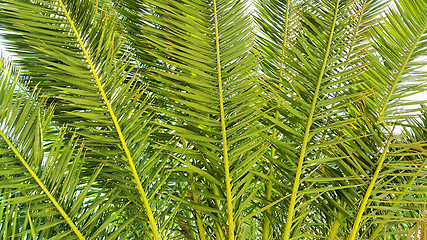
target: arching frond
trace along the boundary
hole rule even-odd
[[[51,121],[53,108],[44,109],[44,103],[38,94],[34,93],[28,93],[19,78],[19,73],[1,59],[0,64],[0,135],[1,167],[0,184],[1,188],[0,201],[0,236],[6,238],[13,237],[24,239],[29,236],[46,239],[68,238],[73,239],[84,239],[88,236],[94,237],[101,236],[111,231],[112,226],[101,222],[115,223],[118,219],[107,206],[118,196],[112,192],[107,195],[94,189],[92,184],[98,180],[98,175],[102,168],[102,164],[93,170],[92,176],[82,176],[83,163],[83,148],[76,148],[76,140],[74,136],[69,139],[65,138],[65,129],[61,130],[57,136],[51,136],[53,125]]]
[[[23,1],[2,1],[1,23],[10,34],[6,34],[11,50],[16,49],[24,74],[31,78],[29,83],[39,86],[43,95],[46,95],[48,103],[54,103],[56,112],[53,118],[55,123],[61,124],[65,123],[79,134],[87,152],[84,171],[97,167],[102,161],[105,165],[99,176],[105,181],[102,185],[104,190],[108,192],[114,189],[127,189],[123,193],[136,204],[144,209],[144,217],[138,220],[150,227],[155,239],[161,238],[149,199],[147,188],[155,189],[160,186],[142,180],[152,181],[156,178],[162,182],[162,177],[155,175],[159,172],[153,166],[160,167],[166,163],[154,162],[149,153],[142,154],[141,150],[147,147],[147,135],[151,133],[151,127],[147,124],[151,117],[147,110],[148,102],[142,86],[133,78],[129,77],[129,63],[126,56],[120,54],[122,44],[116,29],[117,19],[105,9],[100,9],[96,1],[68,1],[64,0],[46,1]],[[22,22],[24,27],[16,27],[15,22]],[[137,196],[129,189],[137,189]],[[91,175],[91,170],[83,174]]]

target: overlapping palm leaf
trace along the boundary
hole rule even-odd
[[[390,124],[389,119],[409,121],[405,113],[392,106],[402,106],[407,105],[401,93],[399,93],[391,82],[387,83],[380,78],[381,72],[376,70],[378,73],[367,72],[368,78],[366,82],[373,85],[374,94],[370,95],[361,104],[354,104],[349,110],[362,118],[345,131],[346,135],[355,137],[366,136],[349,142],[338,144],[338,151],[332,150],[334,157],[341,160],[335,162],[339,167],[330,166],[337,178],[341,177],[341,181],[334,181],[334,186],[351,186],[355,188],[335,191],[329,198],[330,205],[337,207],[335,213],[338,217],[334,223],[328,235],[330,239],[341,238],[356,239],[363,238],[376,239],[380,237],[387,239],[399,236],[406,236],[411,237],[413,233],[413,226],[418,223],[423,215],[421,202],[425,195],[425,191],[419,187],[423,181],[422,169],[424,165],[425,151],[422,137],[419,133],[420,122],[412,121],[406,125],[405,131],[406,135],[411,136],[416,133],[418,137],[408,137],[396,136],[396,123]],[[402,11],[398,13],[388,13],[387,18],[391,22],[406,19],[405,23],[410,25],[417,23],[417,17],[413,17],[424,4],[410,5],[408,1],[400,1],[395,4]],[[385,108],[391,111],[387,113],[381,111],[378,103],[385,99],[380,96],[388,96],[395,102]],[[393,42],[397,39],[401,39],[401,32],[394,31],[389,34],[389,38],[382,38],[381,46],[386,46],[385,42],[389,41]],[[424,87],[406,85],[406,96],[414,95]],[[405,57],[395,62],[395,72],[404,68],[405,61],[415,56]],[[396,48],[390,47],[386,49],[371,50],[372,56],[381,56],[383,51],[388,52],[396,51]],[[369,65],[371,69],[375,69],[382,64],[380,60],[375,60]],[[417,78],[417,73],[408,69],[407,73],[408,79]],[[379,27],[374,28],[373,38],[378,38],[378,28],[388,23],[379,23]],[[405,84],[404,79],[400,79],[395,82],[396,86]],[[416,33],[421,28],[408,28],[411,32]],[[406,46],[400,45],[406,50],[410,44],[416,50],[412,42]],[[377,86],[382,81],[383,86],[391,86],[382,88]],[[331,207],[326,212],[334,212]],[[415,112],[411,108],[409,112]],[[362,90],[366,85],[361,86]],[[394,116],[390,115],[393,111]]]
[[[109,4],[99,5],[97,1],[23,1],[1,1],[1,24],[9,33],[5,37],[10,41],[9,48],[17,54],[24,73],[30,80],[30,86],[38,85],[49,104],[54,102],[56,111],[53,117],[54,123],[61,124],[65,123],[79,135],[80,145],[83,141],[86,151],[84,175],[91,175],[94,169],[101,163],[105,165],[100,173],[99,183],[102,190],[108,194],[118,188],[123,190],[124,198],[120,204],[127,204],[126,199],[131,199],[134,204],[128,205],[130,214],[137,209],[145,209],[138,217],[134,218],[142,232],[154,232],[144,237],[161,238],[149,201],[158,196],[145,192],[150,189],[158,189],[163,180],[163,175],[158,175],[158,169],[168,161],[154,161],[153,152],[144,152],[147,146],[148,136],[153,129],[148,124],[151,116],[147,110],[149,100],[140,84],[132,76],[127,57],[121,54],[122,44],[116,26],[116,17],[107,10]],[[151,184],[155,179],[157,184]]]
[[[269,172],[275,171],[270,176],[264,175],[265,180],[271,182],[270,188],[277,191],[271,196],[265,195],[267,207],[272,207],[275,215],[270,215],[267,209],[264,222],[273,222],[275,227],[271,230],[267,229],[271,234],[263,239],[278,237],[283,234],[285,239],[296,238],[325,236],[337,217],[327,206],[330,196],[338,188],[348,188],[352,185],[343,186],[333,184],[339,177],[332,171],[322,171],[340,158],[328,157],[322,154],[338,144],[364,136],[351,136],[344,133],[360,116],[348,114],[347,108],[362,100],[372,92],[368,87],[359,87],[365,84],[361,74],[366,70],[364,47],[366,43],[362,37],[369,23],[370,17],[374,15],[367,1],[287,1],[276,3],[284,5],[282,14],[298,15],[282,23],[280,17],[269,22],[270,26],[280,27],[280,38],[273,28],[261,27],[260,40],[264,45],[278,45],[267,49],[275,49],[273,53],[260,50],[265,53],[265,71],[268,77],[265,81],[271,86],[270,90],[274,100],[270,103],[278,109],[265,120],[276,125],[268,137],[274,146],[268,157],[271,164]],[[270,7],[271,2],[259,1],[261,25],[278,8]],[[284,199],[276,204],[279,199]],[[264,228],[270,226],[264,224]]]
[[[249,52],[252,42],[251,31],[245,11],[246,5],[241,1],[191,1],[181,2],[159,1],[144,1],[139,7],[139,14],[145,17],[140,23],[143,42],[132,46],[139,52],[145,52],[157,60],[146,64],[152,66],[149,73],[152,90],[163,99],[157,110],[163,113],[167,121],[159,124],[176,136],[177,146],[163,145],[180,163],[171,176],[173,184],[185,186],[178,189],[173,199],[181,203],[179,226],[183,235],[190,238],[205,239],[209,236],[214,236],[218,239],[232,239],[240,237],[238,233],[246,224],[240,221],[251,201],[246,199],[255,194],[258,189],[254,184],[252,170],[256,169],[266,146],[259,136],[259,131],[263,128],[257,123],[263,103],[260,98],[261,88],[253,69],[256,63],[254,56]],[[121,3],[129,8],[133,3]],[[130,34],[130,41],[134,40]],[[142,45],[149,45],[145,49]]]
[[[253,2],[255,9],[251,19],[250,1],[199,0],[0,0],[0,27],[7,32],[8,45],[22,67],[22,77],[2,62],[0,105],[0,233],[2,237],[57,239],[63,238],[144,239],[392,239],[415,236],[424,213],[422,207],[425,195],[425,115],[419,116],[419,102],[406,99],[424,90],[425,64],[427,4],[425,0],[399,0],[384,14],[386,0],[260,0]]]
[[[333,167],[324,171],[334,171],[334,175],[341,177],[340,181],[335,181],[333,186],[353,186],[353,188],[338,190],[330,197],[330,202],[334,203],[330,211],[341,217],[334,222],[335,230],[330,232],[329,239],[343,238],[354,239],[364,238],[375,239],[382,237],[386,239],[395,236],[408,236],[413,226],[419,222],[422,215],[423,203],[425,196],[425,191],[422,186],[424,179],[423,167],[425,163],[424,137],[421,133],[423,121],[412,120],[410,126],[405,131],[405,135],[393,136],[393,131],[383,132],[383,126],[372,121],[377,113],[371,114],[371,118],[354,124],[354,128],[348,129],[347,134],[355,136],[366,135],[366,137],[338,145],[336,149],[330,151],[329,156],[340,160],[335,162],[337,167]],[[332,211],[335,206],[336,210]]]
[[[395,7],[390,8],[386,15],[384,15],[375,28],[371,29],[370,40],[373,46],[371,50],[372,62],[370,66],[370,70],[367,74],[375,93],[374,101],[379,110],[378,115],[385,121],[394,120],[398,120],[402,121],[404,117],[412,115],[418,111],[419,101],[410,96],[425,90],[425,84],[423,81],[425,74],[425,70],[419,69],[426,64],[425,58],[420,57],[424,55],[426,48],[426,31],[427,27],[426,6],[426,1],[395,1]]]
[[[84,166],[84,155],[83,148],[77,145],[76,137],[65,138],[66,129],[54,130],[55,126],[51,121],[53,108],[45,109],[44,100],[36,93],[27,92],[24,82],[20,81],[18,71],[12,68],[10,64],[0,59],[0,116],[1,156],[0,163],[1,167],[0,184],[1,188],[0,199],[0,236],[7,238],[25,239],[29,237],[47,239],[85,239],[85,236],[98,237],[107,236],[115,231],[120,232],[117,227],[121,210],[110,207],[111,202],[115,201],[120,191],[112,191],[108,193],[97,190],[93,185],[97,182],[99,173],[103,167],[103,163],[93,170],[92,176],[82,176],[82,170]]]
[[[373,239],[383,236],[385,240],[395,235],[410,236],[409,232],[422,214],[422,207],[421,202],[425,195],[425,191],[419,188],[423,181],[422,167],[425,163],[424,139],[420,134],[420,125],[419,120],[408,120],[408,113],[413,114],[419,110],[409,107],[415,104],[404,97],[412,96],[425,88],[422,84],[413,85],[422,71],[415,71],[421,66],[413,60],[422,54],[419,49],[423,49],[423,35],[422,24],[425,19],[420,16],[419,9],[426,9],[426,3],[422,1],[415,3],[408,1],[395,1],[397,12],[391,9],[382,20],[372,31],[372,40],[376,49],[371,49],[371,56],[376,56],[371,65],[371,71],[367,72],[369,82],[373,88],[374,92],[366,103],[366,108],[370,113],[370,122],[374,126],[363,130],[373,136],[368,138],[371,145],[364,144],[364,148],[355,148],[355,144],[349,144],[348,150],[352,159],[351,163],[360,162],[366,162],[357,167],[353,164],[354,176],[366,176],[357,181],[363,182],[358,203],[354,205],[353,220],[349,239],[355,239],[361,237]],[[389,27],[394,24],[406,24],[405,33],[398,31],[379,33],[379,29]],[[408,137],[396,136],[396,125],[407,122],[404,132]],[[396,41],[400,42],[398,47],[391,47]],[[385,79],[385,71],[391,75]],[[363,129],[360,125],[354,129]],[[360,131],[353,133],[360,135]],[[364,126],[370,126],[366,122]],[[394,184],[395,188],[390,187]]]

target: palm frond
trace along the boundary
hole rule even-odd
[[[362,64],[364,56],[363,47],[366,43],[361,40],[370,12],[367,2],[355,1],[289,1],[286,6],[293,6],[294,14],[300,17],[288,25],[292,28],[285,31],[292,33],[286,42],[285,53],[278,51],[267,56],[265,61],[284,58],[287,65],[282,69],[276,64],[266,64],[264,70],[268,76],[266,80],[274,100],[271,105],[276,107],[277,111],[265,120],[276,125],[272,135],[267,137],[275,146],[268,158],[275,172],[274,176],[283,182],[289,181],[294,183],[290,186],[277,185],[273,187],[282,193],[274,198],[278,199],[290,195],[288,199],[277,206],[287,209],[284,214],[286,221],[280,215],[270,216],[272,222],[286,222],[284,238],[312,237],[322,232],[314,233],[310,232],[300,233],[304,220],[309,213],[310,203],[320,208],[321,213],[323,207],[316,204],[317,198],[323,199],[322,192],[327,191],[328,182],[335,181],[333,176],[315,172],[323,165],[335,161],[334,158],[321,160],[325,157],[321,152],[326,151],[336,145],[351,140],[343,134],[334,132],[349,126],[358,119],[347,114],[346,108],[354,103],[363,100],[370,90],[358,88],[363,82],[360,76],[366,69],[366,65]],[[260,7],[264,19],[268,17],[274,9],[261,2]],[[267,33],[261,32],[261,39],[267,39],[263,36],[274,36],[273,28],[262,28]],[[283,39],[270,37],[267,44],[283,44]],[[319,193],[316,197],[309,192],[311,188]],[[269,25],[283,26],[279,20]],[[281,229],[274,229],[274,236],[281,233]],[[323,218],[309,220],[315,222],[324,222]],[[321,178],[325,184],[319,185],[320,179],[313,182],[315,178]],[[328,214],[331,209],[324,209],[324,214]],[[328,224],[336,217],[327,218]],[[299,205],[298,201],[305,201],[304,205]],[[329,187],[329,191],[333,191],[334,187]],[[267,49],[278,49],[273,46]],[[276,73],[272,74],[272,68]]]
[[[119,54],[122,46],[115,27],[116,19],[105,10],[100,10],[97,4],[92,1],[23,1],[3,1],[2,23],[8,31],[15,33],[5,36],[11,41],[10,45],[18,48],[16,52],[20,58],[19,63],[31,79],[31,83],[40,87],[43,94],[47,95],[49,103],[55,102],[57,114],[54,115],[54,121],[60,124],[65,123],[77,131],[89,151],[85,160],[87,168],[95,167],[101,162],[105,162],[105,169],[100,173],[112,189],[130,185],[137,189],[139,198],[129,191],[128,197],[144,208],[155,239],[160,239],[160,235],[145,189],[158,187],[147,182],[143,185],[140,174],[144,172],[154,175],[147,175],[147,179],[153,179],[158,170],[143,172],[142,168],[153,163],[147,155],[141,155],[141,149],[147,146],[147,134],[151,133],[151,128],[147,123],[151,117],[147,111],[148,99],[144,95],[144,90],[135,78],[129,77],[129,64],[125,56]],[[135,136],[135,131],[141,131],[140,126],[145,126],[146,133]],[[17,22],[23,22],[27,28],[17,28],[13,25]],[[118,169],[125,174],[117,176],[111,174]]]
[[[98,236],[109,232],[108,225],[99,225],[100,218],[110,223],[114,223],[118,219],[108,214],[109,209],[105,208],[116,196],[108,195],[108,202],[97,191],[93,191],[92,184],[97,181],[97,177],[103,166],[99,166],[89,178],[81,175],[83,166],[83,148],[77,149],[75,136],[68,140],[65,137],[65,130],[61,130],[55,138],[50,136],[54,126],[51,122],[53,108],[44,110],[44,102],[37,93],[29,94],[23,86],[17,71],[0,59],[1,78],[0,93],[1,99],[0,104],[1,168],[1,175],[0,179],[1,191],[1,198],[0,196],[2,221],[0,233],[3,237],[14,237],[23,238],[31,233],[39,238],[54,239],[65,237],[83,239],[87,236]],[[97,201],[89,200],[96,197],[101,197]],[[97,231],[91,232],[95,227]]]
[[[0,59],[0,234],[2,238],[33,239],[220,239],[372,239],[425,238],[425,197],[425,132],[426,114],[424,102],[408,100],[424,90],[426,37],[427,1],[397,0],[391,5],[385,0],[154,0],[0,0],[0,32],[8,41],[6,47],[15,54],[21,73]]]
[[[196,233],[201,240],[212,233],[219,239],[233,239],[241,226],[238,220],[251,201],[244,201],[250,191],[256,190],[250,173],[265,150],[265,145],[261,140],[257,131],[262,128],[252,124],[259,118],[256,114],[263,103],[259,97],[262,90],[254,73],[255,59],[249,51],[252,43],[251,29],[245,11],[246,7],[243,1],[217,1],[205,2],[197,1],[179,2],[147,1],[138,8],[139,13],[145,16],[138,24],[146,35],[142,36],[144,40],[140,45],[134,44],[137,52],[146,52],[157,61],[151,63],[150,75],[151,89],[163,99],[158,107],[159,111],[169,116],[168,124],[160,124],[177,136],[179,148],[165,146],[182,165],[176,169],[171,181],[186,186],[185,190],[179,195],[188,197],[174,199],[195,212],[195,219],[184,218],[185,211],[183,211],[181,228],[190,228],[185,234],[188,238]],[[204,218],[215,219],[215,225],[205,226]],[[122,11],[134,5],[126,2],[121,3]],[[191,229],[190,221],[197,221],[198,229]],[[223,214],[227,214],[227,218],[223,219]],[[212,183],[205,185],[205,180]],[[225,227],[227,234],[223,233]]]
[[[426,48],[426,35],[427,23],[425,13],[426,5],[426,1],[395,1],[395,7],[390,7],[389,11],[378,22],[377,26],[371,30],[370,39],[374,48],[371,50],[372,62],[368,76],[375,92],[374,96],[374,100],[379,109],[379,116],[385,120],[398,120],[405,115],[410,115],[417,111],[416,105],[420,103],[409,98],[418,93],[425,91],[425,85],[421,80],[426,72],[419,69],[426,64],[424,59],[418,57],[422,56]]]

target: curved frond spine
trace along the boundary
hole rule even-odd
[[[142,184],[137,172],[136,168],[129,150],[126,143],[120,126],[105,92],[97,74],[93,64],[88,53],[76,28],[75,25],[62,1],[63,0],[58,0],[71,26],[83,52],[89,65],[97,85],[110,114],[115,127],[118,134],[122,146],[129,164],[129,167],[132,174],[133,180],[143,203],[148,217],[150,226],[153,232],[154,239],[159,240],[162,238],[159,232],[146,194],[143,188],[142,189]]]
[[[80,240],[84,240],[85,238],[83,235],[68,215],[63,209],[40,179],[35,173],[27,162],[21,155],[19,152],[5,135],[1,129],[0,131],[0,135],[14,153],[16,156],[25,167],[30,174],[31,176],[37,183],[49,199],[60,213],[67,223],[69,225]]]
[[[375,172],[365,193],[358,212],[351,231],[348,240],[354,240],[356,236],[362,217],[367,205],[369,199],[375,186],[376,182],[378,178],[384,162],[386,159],[389,147],[394,136],[390,136],[387,140],[386,146],[385,146],[382,154],[377,164],[377,166]]]
[[[426,64],[425,59],[421,58],[425,52],[427,29],[427,3],[424,1],[396,0],[394,6],[390,6],[387,12],[378,19],[377,24],[370,32],[369,40],[372,47],[370,50],[372,60],[368,78],[376,93],[374,99],[380,121],[398,120],[403,116],[407,117],[421,109],[415,106],[420,103],[408,99],[413,95],[426,90],[427,86],[420,75],[426,73],[421,67]]]
[[[219,38],[219,32],[217,12],[216,4],[216,0],[213,0],[213,5],[215,28],[215,35],[216,51],[218,78],[218,86],[220,106],[220,114],[222,134],[223,156],[225,172],[226,193],[227,203],[227,209],[229,229],[228,232],[229,232],[228,239],[234,240],[234,220],[233,215],[232,192],[229,164],[228,153],[227,135],[225,121],[224,104],[222,84],[221,65],[220,51]]]
[[[390,102],[391,98],[394,93],[397,86],[402,75],[408,64],[410,60],[413,56],[413,54],[419,42],[426,32],[427,28],[427,21],[426,21],[417,38],[414,42],[412,47],[408,53],[406,57],[395,78],[390,90],[389,91],[385,100],[379,113],[380,118],[382,118],[387,108],[388,103]]]
[[[310,113],[308,117],[306,127],[302,144],[296,172],[295,179],[293,185],[291,199],[289,205],[288,214],[285,229],[284,236],[283,240],[289,240],[291,235],[291,229],[293,225],[293,218],[297,201],[297,194],[299,189],[302,170],[309,141],[309,137],[317,102],[323,77],[332,43],[335,27],[336,22],[338,13],[340,0],[336,0],[335,11],[332,25],[324,58],[323,62],[317,81],[317,83],[312,102],[311,107]]]

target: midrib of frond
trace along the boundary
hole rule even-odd
[[[0,135],[14,153],[18,158],[27,170],[31,176],[37,183],[49,199],[54,205],[59,212],[80,240],[84,240],[85,238],[83,235],[68,215],[63,209],[50,192],[40,179],[34,172],[19,152],[13,145],[1,130],[0,131]]]
[[[120,142],[123,149],[126,157],[128,161],[130,170],[132,174],[132,177],[138,191],[140,198],[144,205],[149,222],[150,227],[153,231],[154,239],[161,240],[161,236],[158,230],[150,205],[148,201],[147,196],[143,188],[137,172],[136,167],[126,143],[120,126],[113,110],[104,90],[94,66],[88,53],[84,45],[75,25],[62,1],[63,0],[58,0],[62,9],[68,20],[82,50],[91,70],[93,76],[111,117],[119,137]]]
[[[221,129],[222,131],[223,155],[225,174],[226,189],[227,209],[229,229],[229,233],[228,240],[234,240],[234,221],[233,217],[232,194],[229,166],[228,151],[227,136],[225,122],[224,103],[223,96],[221,68],[220,54],[219,37],[219,32],[216,2],[216,0],[213,0],[213,5],[215,28],[215,38],[216,50],[217,64],[218,86],[220,106]]]
[[[367,205],[367,203],[371,195],[377,179],[378,179],[379,173],[386,158],[387,153],[391,143],[392,137],[393,136],[389,136],[385,147],[377,165],[375,172],[373,176],[359,208],[359,210],[355,220],[349,237],[348,240],[354,240],[356,236],[357,232],[359,228],[359,225],[362,219],[362,217]]]
[[[383,116],[383,115],[387,108],[387,106],[396,88],[401,76],[403,73],[411,57],[422,37],[427,29],[427,21],[426,21],[419,35],[413,45],[407,56],[404,61],[398,73],[395,78],[392,86],[390,90],[387,95],[386,99],[384,102],[379,115],[382,120]]]
[[[301,175],[302,173],[302,168],[304,161],[306,153],[311,128],[316,107],[318,95],[319,95],[321,85],[329,54],[331,47],[332,41],[334,34],[340,0],[337,0],[335,8],[334,16],[330,34],[327,47],[317,82],[316,88],[314,93],[313,100],[311,107],[310,113],[308,117],[302,145],[295,178],[292,191],[291,199],[289,204],[288,213],[285,229],[283,240],[289,240],[290,238],[293,217],[295,210],[298,189],[299,189]]]

